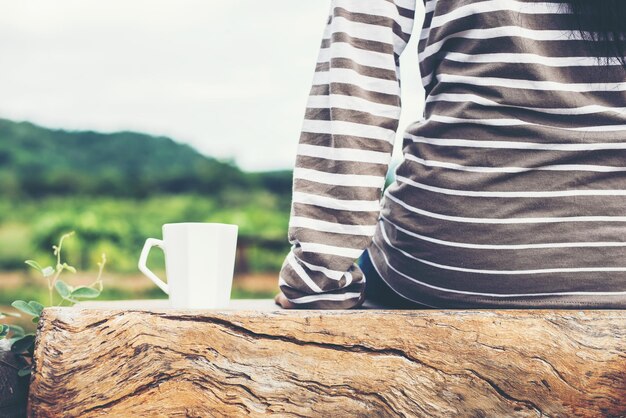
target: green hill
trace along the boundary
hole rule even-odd
[[[98,195],[143,197],[157,193],[209,193],[215,195],[226,189],[266,189],[276,194],[287,195],[291,193],[291,171],[252,173],[242,172],[234,163],[204,156],[189,146],[178,143],[167,137],[158,137],[132,132],[122,132],[107,134],[89,131],[52,130],[26,122],[16,122],[0,118],[0,194],[10,197],[38,197],[48,195]]]

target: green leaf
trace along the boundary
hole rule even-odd
[[[67,299],[70,295],[72,291],[71,287],[67,284],[61,280],[57,280],[55,284],[55,288],[59,294],[63,299]]]
[[[7,317],[20,317],[22,316],[18,313],[14,313],[0,312],[0,319]]]
[[[15,325],[8,325],[9,329],[9,330],[13,332],[13,337],[22,337],[25,335],[25,331],[24,330],[21,326]]]
[[[4,337],[8,334],[9,330],[9,328],[7,325],[1,324],[0,325],[0,337]]]
[[[7,339],[9,346],[10,348],[14,342],[19,339],[23,337],[13,337],[11,338],[7,338]]]
[[[19,370],[18,371],[18,376],[22,377],[25,376],[29,375],[31,372],[31,367],[30,365],[24,367]]]
[[[100,291],[96,289],[90,287],[80,286],[71,292],[71,297],[80,298],[95,298],[99,296],[100,295]]]
[[[41,272],[44,270],[42,268],[36,261],[32,260],[26,260],[25,263],[35,269]]]
[[[35,316],[37,317],[33,317],[32,320],[33,323],[38,323],[40,318],[39,316]]]
[[[34,334],[28,334],[15,341],[14,342],[11,347],[11,351],[15,353],[22,353],[28,350],[34,343],[35,338]]]
[[[22,300],[16,300],[10,305],[17,309],[29,315],[34,316],[38,316],[39,314],[37,310],[35,309],[30,305],[24,301]]]
[[[42,311],[43,311],[44,307],[43,305],[36,301],[31,301],[28,303],[30,307],[31,306],[37,314],[37,316],[40,316]]]

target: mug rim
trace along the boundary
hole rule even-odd
[[[233,227],[238,228],[238,224],[234,224],[215,222],[175,222],[173,223],[167,223],[163,224],[163,228],[169,227],[184,226],[217,226],[231,228]]]

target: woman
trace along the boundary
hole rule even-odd
[[[624,60],[626,5],[622,0],[603,1],[573,0],[564,3],[523,0],[426,0],[423,28],[412,36],[419,36],[418,55],[426,100],[423,118],[410,125],[403,134],[403,160],[395,172],[395,180],[381,196],[400,114],[399,57],[409,40],[414,20],[415,0],[332,0],[298,146],[288,238],[292,246],[280,272],[277,303],[286,308],[344,309],[359,306],[365,298],[389,307],[482,308],[626,308],[626,64]]]

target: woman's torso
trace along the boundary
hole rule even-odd
[[[424,119],[411,124],[404,133],[403,148],[404,160],[395,171],[396,180],[385,192],[378,226],[370,252],[374,264],[393,289],[412,300],[438,307],[502,306],[587,307],[626,307],[626,72],[615,59],[608,67],[591,56],[590,43],[573,30],[564,4],[551,2],[491,0],[475,1],[426,1],[426,15],[420,37],[418,54],[426,97]]]

